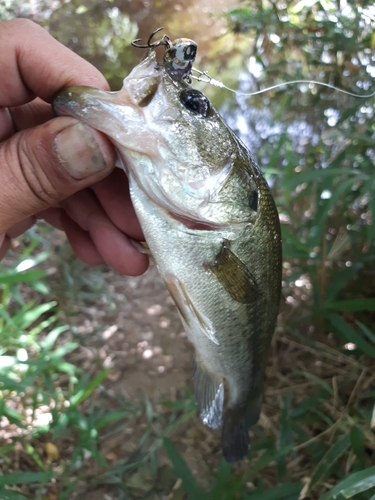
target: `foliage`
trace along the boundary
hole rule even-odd
[[[158,498],[167,493],[175,500],[188,496],[195,499],[275,499],[370,500],[375,498],[374,374],[375,342],[374,329],[375,192],[374,162],[375,156],[374,99],[358,99],[315,84],[297,84],[250,97],[206,85],[204,89],[232,127],[251,148],[268,178],[280,212],[283,235],[285,305],[282,309],[267,372],[265,402],[259,424],[252,429],[249,461],[234,468],[219,460],[220,452],[214,445],[201,446],[212,433],[199,428],[189,391],[174,402],[165,402],[162,411],[147,399],[137,408],[121,401],[109,414],[92,404],[93,393],[107,374],[100,366],[90,378],[69,360],[77,347],[68,326],[58,322],[60,304],[46,298],[49,292],[45,272],[38,269],[47,255],[30,248],[11,269],[1,270],[0,344],[1,413],[20,433],[0,450],[0,455],[11,471],[16,446],[21,443],[35,470],[10,472],[0,477],[0,498],[39,498],[52,477],[66,486],[66,499],[74,488],[77,468],[89,453],[102,468],[91,484],[113,486],[119,498]],[[282,2],[246,0],[225,15],[229,28],[204,49],[198,64],[211,75],[243,93],[296,79],[319,80],[365,96],[375,91],[375,17],[373,5],[368,1],[298,0]],[[116,88],[141,55],[125,48],[136,34],[139,4],[119,1],[74,1],[45,5],[34,17],[61,41],[97,66]],[[134,418],[142,429],[135,451],[111,466],[102,459],[99,443],[105,426],[120,419]],[[175,2],[154,2],[141,24],[145,34],[162,24],[176,28]],[[189,466],[181,437],[186,423],[200,431],[194,445],[212,472],[203,477]],[[58,461],[38,448],[38,443],[59,443],[71,439],[76,450]],[[33,16],[10,0],[0,10],[0,16],[9,18],[12,4],[18,15]],[[51,419],[45,426],[36,425],[34,417],[43,406],[50,408]],[[66,262],[61,263],[62,273],[70,279],[73,296],[76,277]],[[174,469],[158,462],[165,450]]]
[[[74,471],[78,464],[92,455],[100,464],[106,462],[98,451],[99,430],[110,423],[125,418],[130,411],[108,412],[101,409],[83,408],[83,404],[101,384],[109,371],[103,369],[93,378],[64,358],[78,348],[78,344],[66,336],[70,326],[59,324],[57,301],[45,301],[50,291],[46,282],[47,272],[34,267],[49,258],[49,252],[39,252],[32,256],[39,241],[33,238],[16,264],[0,269],[0,418],[2,422],[3,434],[0,456],[6,465],[0,478],[0,495],[1,499],[17,500],[29,498],[30,491],[36,500],[46,498],[42,493],[49,482]],[[5,469],[14,470],[11,459],[15,450],[28,458],[40,472],[17,470],[6,474]],[[63,452],[58,446],[62,438],[75,440],[74,452],[66,462],[59,460],[64,469],[57,470],[55,463]],[[28,286],[35,290],[35,298],[27,301],[23,299]],[[28,488],[24,495],[25,484]],[[29,290],[28,297],[33,294]]]

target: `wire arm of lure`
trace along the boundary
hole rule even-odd
[[[163,36],[161,39],[151,43],[152,38],[158,33],[164,29],[164,27],[161,27],[152,32],[148,40],[146,45],[136,43],[142,40],[141,38],[133,40],[131,43],[132,46],[138,48],[153,49],[159,46],[163,45],[170,49],[171,45],[171,42],[169,36],[165,34]]]
[[[191,75],[191,78],[204,83],[208,83],[218,87],[223,88],[234,93],[238,95],[247,96],[252,96],[261,94],[265,92],[279,88],[284,86],[296,84],[311,84],[323,86],[331,89],[336,90],[347,95],[360,98],[370,98],[375,96],[375,92],[367,95],[362,95],[350,92],[339,88],[330,84],[313,80],[297,80],[285,82],[278,84],[256,91],[249,93],[244,93],[240,92],[228,87],[221,82],[209,76],[207,72],[203,72],[194,68],[191,69],[197,73],[199,76]]]

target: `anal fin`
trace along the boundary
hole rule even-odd
[[[175,276],[171,274],[167,274],[164,278],[165,284],[177,307],[185,327],[192,329],[197,328],[210,340],[219,346],[219,343],[216,337],[216,332],[211,320],[204,314],[200,312],[191,299],[183,283]]]
[[[212,373],[206,368],[202,362],[195,358],[194,361],[195,366],[194,375],[194,387],[195,401],[197,405],[200,416],[204,424],[213,429],[217,429],[221,426],[224,398],[224,386],[222,377]]]

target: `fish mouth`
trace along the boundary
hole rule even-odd
[[[168,211],[168,215],[177,221],[183,224],[186,228],[190,230],[209,231],[213,231],[218,230],[223,228],[213,224],[202,222],[198,220],[189,218],[188,217],[184,217],[172,212]]]
[[[118,150],[126,157],[126,150],[131,150],[143,154],[152,156],[154,152],[153,145],[157,139],[151,132],[146,141],[144,136],[145,118],[141,108],[139,108],[125,88],[116,92],[106,91],[90,87],[77,86],[63,89],[56,94],[52,102],[53,110],[57,116],[70,116],[77,119],[108,136]]]
[[[52,101],[52,106],[56,115],[61,116],[71,116],[82,121],[96,129],[101,131],[112,137],[111,127],[107,124],[111,122],[111,116],[116,118],[123,114],[127,115],[135,113],[136,109],[129,96],[126,92],[115,92],[107,91],[85,86],[74,86],[60,90],[54,97]]]
[[[184,225],[188,230],[195,231],[218,231],[227,230],[235,228],[240,228],[244,227],[248,225],[248,223],[236,223],[236,222],[225,224],[219,224],[207,221],[201,220],[191,217],[180,215],[176,213],[169,210],[165,210],[165,207],[159,205],[159,208],[163,209],[169,216],[178,222]]]

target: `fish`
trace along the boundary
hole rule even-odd
[[[194,395],[199,414],[204,424],[213,429],[222,427],[221,442],[223,457],[230,463],[246,459],[250,447],[249,428],[257,423],[261,411],[263,395],[263,382],[268,350],[275,328],[280,300],[281,278],[281,234],[277,208],[262,171],[247,148],[228,126],[206,96],[191,85],[191,70],[197,47],[193,40],[179,39],[173,42],[165,34],[161,41],[147,44],[147,54],[124,80],[122,90],[109,92],[89,87],[71,87],[63,89],[54,97],[53,106],[56,114],[74,117],[107,135],[115,146],[121,163],[129,178],[130,194],[148,246],[161,276],[173,299],[188,337],[194,346]],[[164,58],[160,63],[154,49],[165,44]]]

